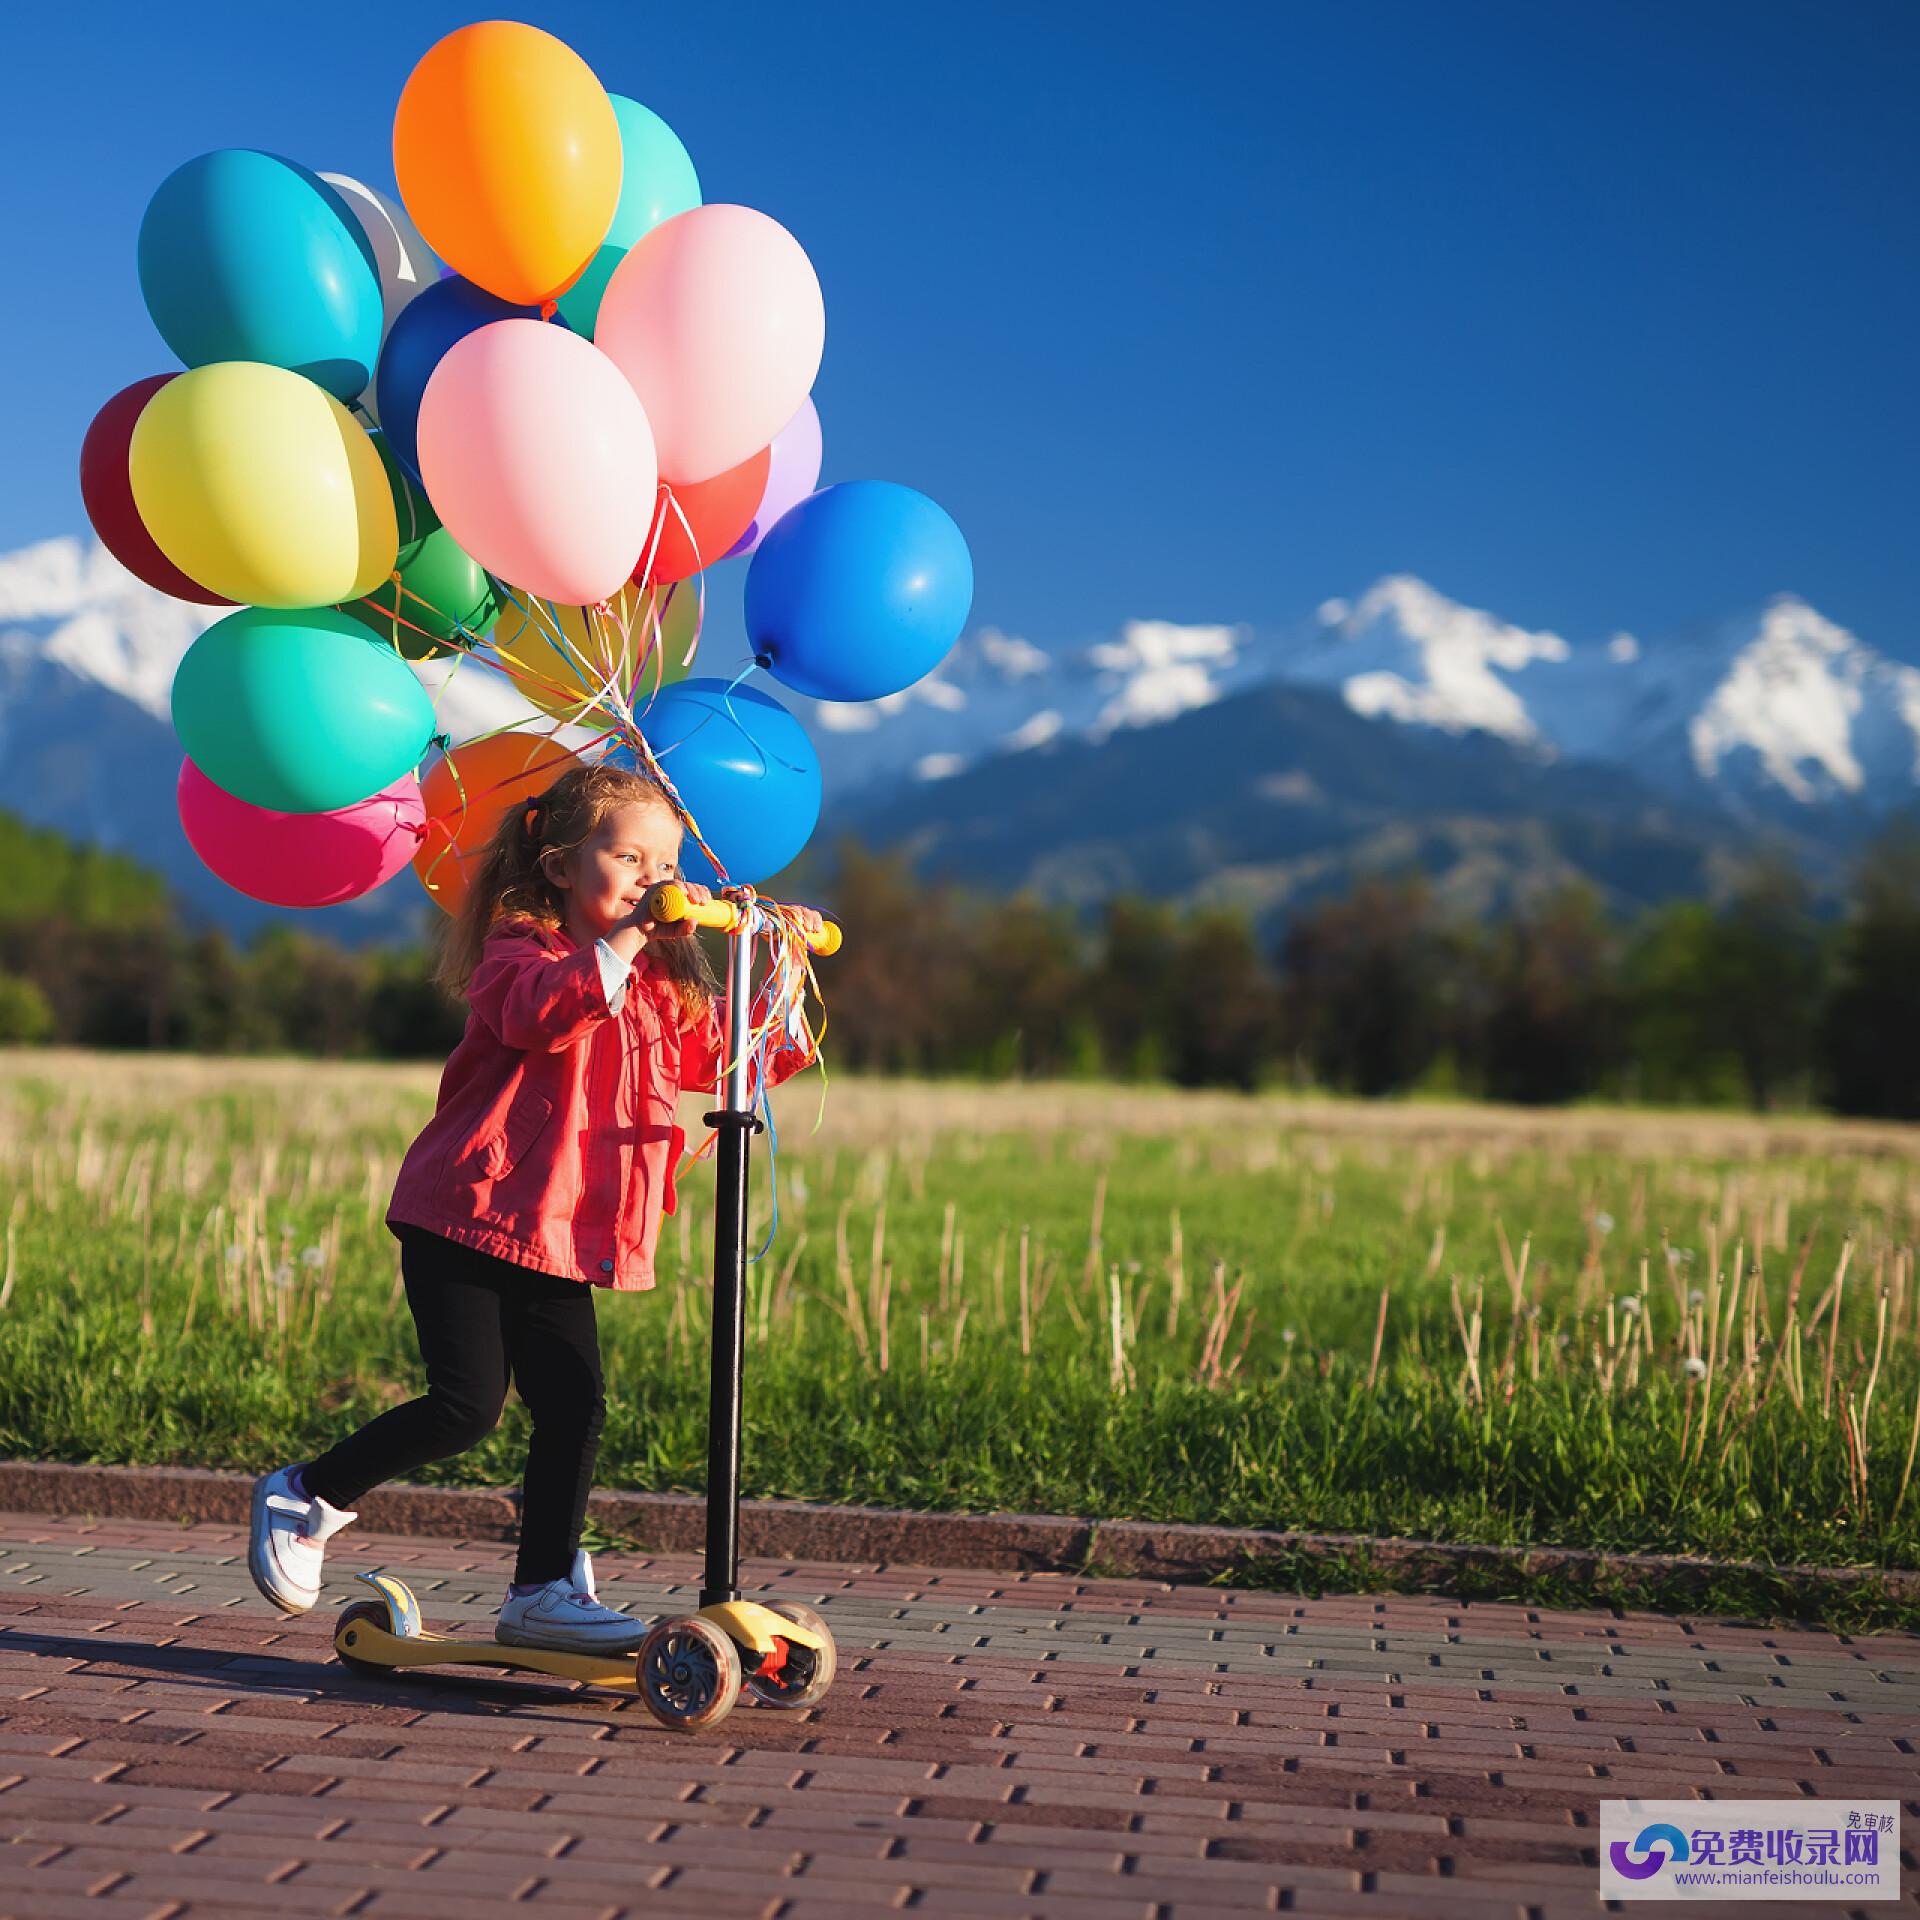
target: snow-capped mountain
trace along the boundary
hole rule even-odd
[[[950,843],[930,828],[943,809],[979,809],[992,794],[1035,791],[1027,770],[1071,752],[1076,790],[1092,804],[1102,778],[1132,782],[1164,742],[1206,740],[1235,763],[1185,769],[1184,780],[1244,789],[1305,816],[1332,805],[1384,832],[1391,817],[1422,826],[1449,815],[1446,769],[1472,769],[1472,790],[1523,823],[1532,779],[1542,809],[1569,805],[1587,826],[1629,804],[1625,785],[1572,787],[1552,769],[1604,768],[1630,776],[1631,792],[1717,824],[1767,822],[1804,840],[1834,840],[1914,798],[1920,779],[1920,667],[1872,646],[1791,595],[1700,632],[1647,640],[1622,632],[1577,636],[1519,626],[1397,574],[1277,631],[1142,618],[1089,645],[1049,647],[987,627],[965,636],[936,674],[881,702],[819,704],[773,689],[800,713],[820,751],[831,828],[852,826],[883,842],[911,815],[917,844]],[[0,559],[0,807],[158,864],[189,900],[235,929],[277,916],[215,882],[185,845],[172,804],[180,753],[169,722],[168,689],[181,655],[219,610],[183,605],[145,588],[91,541],[57,538]],[[479,665],[419,665],[446,733],[456,741],[527,716],[508,683]],[[1408,734],[1480,742],[1471,758],[1422,756],[1439,785],[1416,799],[1404,779],[1381,786],[1359,762],[1405,754]],[[420,899],[399,883],[324,918],[349,940],[419,924]],[[1339,730],[1340,755],[1321,761],[1332,709],[1367,724]],[[1176,724],[1226,703],[1238,717],[1201,731]],[[1249,696],[1291,687],[1321,700],[1263,705]],[[1513,760],[1512,776],[1495,779],[1487,752]],[[1342,794],[1328,788],[1341,764],[1355,769]]]

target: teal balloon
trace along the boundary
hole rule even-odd
[[[220,789],[255,806],[301,813],[334,812],[377,794],[421,760],[434,732],[434,711],[422,685],[391,645],[335,609],[287,610],[243,608],[209,627],[190,647],[177,670],[172,692],[172,717],[183,751]]]
[[[667,219],[703,204],[696,168],[682,143],[665,121],[643,105],[619,94],[608,94],[621,134],[623,167],[621,192],[609,231],[583,275],[558,301],[559,311],[573,330],[591,339],[603,294],[615,268],[639,238]]]
[[[202,154],[173,171],[154,194],[141,221],[137,271],[149,313],[167,345],[188,368],[234,360],[267,363],[303,374],[344,402],[358,397],[372,377],[381,341],[384,305],[372,246],[340,194],[313,171],[264,151],[231,149]]]

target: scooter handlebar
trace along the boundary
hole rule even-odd
[[[740,907],[732,901],[719,899],[697,904],[691,901],[678,883],[664,882],[652,888],[643,907],[648,918],[665,923],[684,921],[730,933],[738,929],[741,919]],[[842,944],[842,932],[837,923],[824,922],[821,932],[807,941],[811,951],[824,956],[836,952]]]

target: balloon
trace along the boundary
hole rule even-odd
[[[740,465],[708,481],[675,486],[661,485],[653,523],[642,558],[652,555],[644,579],[656,582],[674,582],[691,576],[725,555],[749,522],[765,488],[771,449],[764,448]]]
[[[824,347],[824,315],[819,284],[805,253],[783,226],[751,208],[722,204],[697,207],[664,222],[641,238],[614,270],[601,303],[594,339],[630,379],[652,423],[662,476],[677,484],[707,481],[767,446],[811,390]]]
[[[250,805],[219,788],[190,759],[183,762],[177,782],[177,802],[182,826],[200,860],[229,886],[256,899],[285,907],[316,908],[356,898],[385,883],[415,855],[425,828],[425,811],[415,775],[408,771],[378,793],[349,807],[323,812],[289,812]]]
[[[458,273],[505,300],[534,306],[555,298],[579,277],[607,232],[619,201],[622,169],[620,128],[612,105],[585,62],[563,42],[531,25],[490,20],[461,28],[436,43],[415,67],[403,90],[394,124],[394,168],[403,200],[431,247]]]
[[[222,604],[221,596],[207,590],[176,567],[157,546],[141,519],[133,497],[128,464],[128,448],[133,429],[149,398],[177,376],[169,372],[135,382],[111,398],[96,416],[83,441],[80,458],[80,483],[86,512],[101,541],[120,563],[146,584],[175,597],[205,604]]]
[[[610,227],[584,273],[559,300],[560,312],[575,330],[591,338],[603,293],[615,267],[638,238],[666,219],[702,203],[698,177],[686,149],[665,121],[646,107],[620,94],[608,95],[618,124],[623,160],[620,196]]]
[[[412,478],[420,479],[417,433],[419,407],[428,381],[451,346],[480,327],[505,318],[538,318],[537,308],[514,306],[458,277],[438,281],[402,314],[383,349],[375,385],[378,418],[396,456]]]
[[[247,150],[219,150],[191,159],[168,176],[147,206],[138,240],[138,273],[148,311],[166,343],[189,368],[230,361],[261,362],[306,376],[343,401],[357,396],[372,378],[382,331],[381,285],[372,247],[340,194],[316,174],[278,156]]]
[[[749,526],[723,558],[754,552],[773,524],[817,487],[823,454],[821,424],[811,396],[772,442],[766,487]]]
[[[383,434],[373,439],[390,487],[401,536],[394,571],[401,577],[380,582],[364,599],[343,603],[342,610],[391,642],[409,659],[435,658],[471,646],[490,630],[501,604],[494,582],[446,531],[423,493],[406,477]]]
[[[685,676],[687,656],[698,628],[697,596],[692,588],[647,590],[629,584],[615,597],[606,616],[575,606],[539,604],[535,610],[511,601],[504,606],[492,637],[492,648],[524,697],[545,712],[589,726],[611,726],[614,715],[597,705],[586,705],[610,677],[629,706],[644,703],[652,694],[657,670],[650,656],[651,622],[657,617],[661,623],[659,677],[664,684]],[[554,635],[555,621],[565,635],[564,643]]]
[[[194,369],[168,382],[149,399],[132,433],[129,457],[131,488],[139,514],[162,552],[186,574],[226,600],[282,609],[322,606],[362,596],[393,569],[399,535],[390,491],[374,445],[337,399],[297,374],[260,363],[225,362]]]
[[[179,665],[172,689],[172,722],[188,757],[225,792],[254,806],[300,813],[334,812],[376,795],[418,764],[434,730],[433,708],[424,689],[402,657],[343,613],[325,606],[296,612],[246,607],[211,626],[193,643]]]
[[[592,345],[560,327],[513,318],[483,326],[451,346],[428,382],[419,415],[419,460],[429,496],[457,543],[492,572],[540,598],[578,605],[607,600],[628,579],[644,544],[657,486],[653,440],[643,408],[618,368]]]
[[[752,647],[782,683],[817,699],[861,702],[909,687],[937,666],[957,639],[972,603],[972,559],[957,526],[937,504],[915,490],[888,482],[862,481],[829,486],[801,501],[769,530],[750,564],[745,593],[746,626]]]
[[[802,850],[818,818],[822,780],[813,746],[799,722],[776,701],[754,689],[706,678],[686,680],[664,691],[644,716],[644,737],[734,884],[757,884],[782,868]],[[689,836],[680,851],[682,872],[701,884],[718,885],[717,875]],[[607,758],[631,766],[632,756],[621,748]]]
[[[451,914],[460,910],[486,845],[499,821],[512,806],[529,804],[564,774],[581,765],[576,756],[542,736],[526,733],[501,733],[458,746],[432,764],[421,783],[426,832],[413,859],[414,870],[433,901]]]
[[[335,189],[365,236],[373,254],[382,297],[382,352],[400,313],[425,290],[438,282],[439,266],[406,211],[391,197],[343,173],[322,172],[318,177]]]

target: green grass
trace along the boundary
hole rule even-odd
[[[1631,1115],[1513,1116],[1431,1107],[1369,1109],[1122,1089],[943,1089],[836,1083],[817,1134],[809,1093],[783,1101],[778,1242],[750,1280],[744,1491],[755,1496],[985,1511],[1007,1509],[1885,1569],[1920,1566],[1920,1299],[1910,1251],[1920,1187],[1914,1138],[1893,1131]],[[416,1069],[0,1055],[0,1210],[8,1224],[0,1313],[0,1452],[33,1458],[186,1463],[253,1470],[309,1454],[418,1386],[417,1354],[381,1215],[400,1152],[430,1109],[434,1075]],[[599,1484],[699,1492],[704,1478],[710,1176],[698,1172],[662,1239],[658,1290],[600,1299],[611,1400]],[[486,1445],[421,1477],[465,1485],[517,1479],[526,1417],[513,1405]],[[1805,1606],[1742,1575],[1722,1596],[1740,1612]],[[1901,1602],[1849,1600],[1859,1622],[1905,1619]]]

